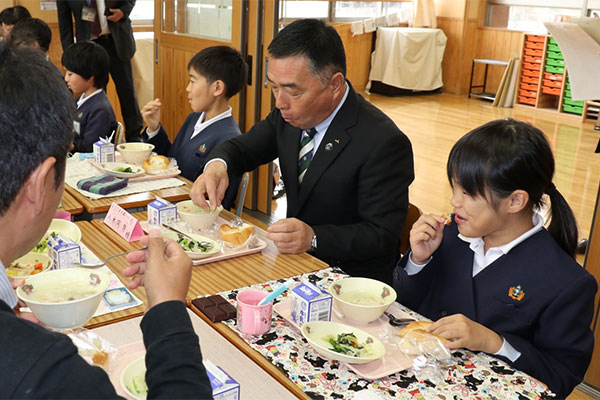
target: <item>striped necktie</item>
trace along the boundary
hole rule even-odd
[[[298,179],[300,184],[301,184],[305,174],[313,157],[314,141],[314,136],[317,132],[315,128],[311,128],[311,129],[303,131],[301,142],[301,148],[300,148],[298,164],[299,165],[298,174]]]

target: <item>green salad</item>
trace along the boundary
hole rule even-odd
[[[147,395],[148,389],[147,385],[145,381],[145,370],[142,374],[136,375],[132,377],[130,384],[126,385],[129,390],[129,391],[138,395]]]
[[[177,241],[185,251],[200,253],[205,253],[209,251],[213,246],[207,246],[205,242],[201,242],[195,241],[184,237],[180,237]]]
[[[333,347],[329,349],[339,353],[356,357],[360,357],[365,356],[368,352],[368,345],[363,343],[359,343],[354,333],[342,333],[337,335],[337,338],[333,335],[329,335],[323,338],[326,341]]]
[[[131,167],[119,167],[115,169],[116,172],[129,173],[134,173],[134,172]]]
[[[38,253],[42,253],[47,249],[48,243],[49,238],[58,236],[57,232],[52,231],[52,232],[44,237],[35,247],[32,251]]]

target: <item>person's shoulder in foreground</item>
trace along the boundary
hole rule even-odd
[[[31,249],[46,232],[62,196],[67,152],[73,139],[72,125],[75,108],[72,96],[49,62],[38,51],[5,47],[0,44],[0,115],[0,160],[0,224],[0,260],[6,265]],[[184,304],[191,274],[191,261],[175,242],[155,237],[143,239],[150,250],[130,254],[132,265],[128,271],[132,277],[130,288],[145,284],[148,309],[141,326],[147,351],[146,359],[149,397],[198,398],[211,398],[212,391],[202,363],[199,345]],[[117,394],[105,372],[89,365],[78,355],[75,346],[62,334],[48,332],[41,327],[17,317],[4,302],[0,301],[0,368],[0,398],[116,398]],[[174,353],[187,354],[186,360],[170,357]],[[5,274],[4,268],[0,268],[0,274]]]

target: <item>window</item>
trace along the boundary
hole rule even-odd
[[[154,17],[154,0],[137,0],[136,4],[129,15],[133,25],[153,25]]]
[[[370,18],[374,18],[400,12],[404,10],[412,11],[412,0],[381,1],[306,1],[284,0],[280,2],[280,19],[285,20],[292,20],[302,18],[315,18],[322,19],[333,22],[342,21],[349,21]]]

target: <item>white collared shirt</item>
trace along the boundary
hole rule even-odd
[[[486,253],[484,249],[484,240],[480,237],[467,237],[459,233],[458,237],[462,240],[470,244],[469,247],[474,253],[472,272],[472,276],[474,277],[499,258],[507,253],[516,246],[543,229],[544,223],[544,218],[537,210],[532,217],[533,228],[527,231],[510,242],[497,247],[490,247]],[[503,338],[503,344],[501,348],[495,355],[502,355],[514,362],[520,357],[521,353],[516,350],[512,345]],[[412,262],[409,252],[407,263],[405,269],[408,275],[414,275],[420,272],[429,262],[431,257],[426,263],[419,265]]]
[[[100,25],[101,29],[101,35],[110,34],[110,31],[108,27],[108,21],[105,15],[104,16],[105,10],[105,0],[96,0],[97,10]]]
[[[229,106],[227,110],[220,114],[207,121],[204,121],[206,115],[205,112],[202,112],[198,120],[194,126],[194,130],[190,138],[190,140],[192,139],[209,126],[214,123],[218,121],[232,116],[232,108]],[[160,125],[156,130],[151,132],[148,127],[146,131],[149,139],[150,139],[157,135],[160,129]]]
[[[77,107],[79,110],[79,107],[83,104],[89,99],[103,90],[101,89],[97,89],[97,90],[88,96],[85,96],[85,94],[82,94],[77,101]]]
[[[1,260],[0,262],[0,299],[6,303],[9,307],[13,308],[17,305],[18,301],[16,295],[9,278],[6,273],[6,270]]]

